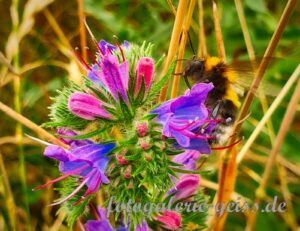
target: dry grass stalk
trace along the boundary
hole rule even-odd
[[[5,197],[6,207],[8,212],[8,216],[11,228],[13,229],[11,230],[16,230],[17,221],[16,208],[16,207],[13,196],[9,181],[2,156],[2,154],[0,151],[0,165],[1,177],[2,179],[5,192]]]
[[[242,4],[240,0],[235,0],[235,2],[236,8],[244,38],[248,54],[249,57],[253,64],[253,71],[255,72],[256,63],[256,59],[255,54],[251,40],[250,34],[247,25],[246,21]],[[264,114],[266,113],[268,107],[267,100],[265,95],[261,90],[260,93],[260,99]],[[267,121],[267,126],[270,138],[272,143],[274,142],[275,136],[272,121]]]
[[[235,0],[235,2],[236,8],[240,23],[244,38],[247,50],[250,60],[255,60],[255,54],[251,40],[249,32],[246,21],[242,4],[240,0]]]
[[[289,127],[296,112],[296,107],[299,101],[300,97],[300,81],[299,79],[293,95],[287,109],[280,127],[277,137],[276,137],[274,146],[270,154],[266,164],[262,179],[259,186],[256,191],[256,197],[255,202],[260,205],[261,198],[262,200],[265,196],[265,190],[273,168],[274,163],[275,163],[278,151],[279,151],[284,139]],[[256,216],[257,216],[257,212],[253,213],[252,212],[248,220],[247,226],[247,230],[253,230],[255,226]]]
[[[57,22],[55,18],[48,9],[45,9],[43,12],[49,24],[58,37],[61,43],[70,50],[72,50],[72,47],[68,39],[61,28]]]
[[[221,31],[220,20],[217,4],[214,0],[212,0],[213,15],[215,31],[217,44],[218,52],[219,56],[222,61],[226,63],[226,56],[224,43],[222,33]]]
[[[278,107],[284,98],[300,76],[300,65],[298,65],[298,66],[285,85],[279,94],[271,105],[268,110],[258,124],[255,129],[247,140],[248,141],[244,144],[237,157],[237,163],[241,162],[251,146],[259,135],[261,131],[264,127],[266,123],[271,117],[274,112]]]
[[[195,6],[196,0],[191,0],[190,3],[188,11],[183,28],[182,35],[179,47],[178,56],[178,61],[176,65],[175,72],[176,73],[181,73],[182,71],[182,61],[184,54],[187,40],[188,36],[188,33],[192,18]],[[178,88],[179,82],[181,77],[177,75],[173,77],[173,80],[171,94],[171,98],[175,98],[176,97],[178,92]]]
[[[185,1],[181,0],[180,2],[179,0],[178,8],[176,14],[175,20],[171,37],[168,53],[164,67],[162,71],[162,76],[167,72],[168,68],[170,65],[176,54],[178,47],[181,32],[188,4],[188,0]],[[160,94],[160,98],[159,99],[161,102],[166,100],[167,96],[168,86],[168,81],[165,86],[163,88]]]
[[[43,138],[52,143],[67,149],[69,148],[69,146],[61,142],[61,141],[51,134],[25,117],[11,109],[11,108],[0,102],[0,110],[2,111],[12,118],[16,120],[22,124],[38,134],[41,138]]]
[[[289,0],[287,4],[281,17],[277,27],[273,35],[265,52],[264,57],[272,57],[272,55],[279,41],[285,27],[297,1],[298,0]],[[259,66],[254,79],[252,83],[249,91],[245,99],[245,101],[241,110],[238,121],[246,116],[248,113],[249,108],[253,100],[254,96],[255,93],[259,86],[265,72],[269,64],[270,59],[267,58],[263,59]],[[238,123],[235,127],[235,133],[239,133],[242,123]],[[228,152],[229,154],[230,150],[229,148]],[[230,140],[231,142],[234,140]]]
[[[1,145],[10,144],[17,144],[18,142],[18,141],[15,136],[5,136],[0,138],[0,147]],[[26,137],[24,137],[23,140],[23,145],[33,145],[37,144],[36,142]]]
[[[277,166],[281,189],[283,195],[284,201],[285,201],[287,206],[287,210],[286,213],[281,214],[285,217],[285,220],[289,226],[291,230],[296,231],[298,230],[298,227],[294,212],[293,206],[292,203],[292,197],[290,192],[288,188],[287,172],[285,167],[283,165],[282,166],[278,160],[277,162]]]
[[[199,57],[206,57],[207,55],[206,39],[204,23],[204,19],[203,4],[203,0],[198,0],[199,14],[199,37],[199,42],[198,51],[197,53]]]
[[[86,39],[86,32],[84,22],[85,15],[84,14],[84,0],[77,0],[78,8],[79,27],[80,41],[82,54],[84,59],[86,60],[87,59],[87,55],[86,44],[87,46]]]
[[[176,16],[176,10],[171,0],[167,0],[167,2],[174,16]]]
[[[228,203],[230,199],[230,196],[233,191],[235,186],[237,166],[236,165],[236,157],[238,153],[235,146],[230,148],[226,152],[222,154],[222,163],[220,164],[219,181],[219,185],[220,189],[217,194],[218,202]],[[297,0],[289,0],[282,15],[278,25],[265,52],[264,57],[271,57],[277,45],[294,7]],[[238,118],[237,121],[239,121],[246,117],[250,106],[254,97],[254,94],[258,88],[264,74],[269,63],[269,59],[263,59],[259,66],[252,84],[250,90],[247,95]],[[227,217],[227,213],[224,213],[221,218],[215,215],[213,221],[213,225],[214,229],[219,230],[223,230],[224,225]],[[236,123],[233,134],[239,134],[240,128],[241,130],[242,123]],[[230,143],[234,142],[235,137],[234,136],[229,140],[229,144]]]

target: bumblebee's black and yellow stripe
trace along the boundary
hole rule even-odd
[[[203,59],[194,59],[187,62],[186,66],[183,73],[183,77],[187,78],[191,78],[195,83],[204,82],[210,82],[214,84],[214,88],[208,95],[206,102],[207,107],[211,109],[215,114],[211,116],[216,119],[222,119],[225,121],[218,124],[215,129],[213,133],[216,138],[217,139],[211,140],[211,143],[217,143],[221,144],[225,142],[232,131],[232,125],[236,119],[237,112],[241,104],[239,97],[242,93],[237,91],[239,90],[235,88],[235,85],[237,76],[235,72],[233,71],[224,63],[217,57],[210,57]]]

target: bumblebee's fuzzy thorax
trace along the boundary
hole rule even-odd
[[[205,59],[204,64],[204,70],[206,73],[208,81],[213,83],[215,87],[215,92],[214,97],[215,97],[219,100],[223,99],[232,101],[233,104],[238,108],[239,108],[241,104],[238,95],[232,86],[236,81],[237,77],[235,73],[227,68],[226,64],[223,63],[219,58],[215,57],[209,57]]]

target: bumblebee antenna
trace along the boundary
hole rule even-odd
[[[190,45],[191,48],[194,55],[193,57],[197,56],[196,55],[194,48],[192,44],[191,37],[189,31],[186,33],[188,34],[188,38]]]

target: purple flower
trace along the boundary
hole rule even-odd
[[[135,96],[137,96],[139,92],[141,87],[142,81],[143,79],[145,86],[145,95],[147,94],[150,88],[152,82],[154,70],[154,60],[148,57],[142,57],[139,61],[138,59],[137,68],[137,73],[135,89]]]
[[[160,215],[156,217],[156,220],[162,223],[164,228],[165,228],[169,230],[177,230],[181,225],[181,219],[182,221],[180,214],[177,213],[172,211],[168,211],[166,210],[163,215]]]
[[[185,165],[181,167],[182,169],[189,170],[195,170],[196,168],[196,164],[199,159],[201,155],[201,153],[197,151],[193,150],[186,150],[186,151],[180,154],[176,155],[173,159],[174,162]]]
[[[158,122],[163,125],[163,135],[167,137],[175,138],[180,148],[195,150],[200,151],[198,152],[209,154],[211,151],[209,145],[207,141],[210,137],[206,130],[202,129],[201,130],[201,126],[206,124],[211,121],[208,117],[209,112],[205,105],[205,101],[208,93],[213,89],[213,83],[200,83],[193,86],[192,89],[187,91],[185,95],[168,101],[164,103],[160,106],[152,111],[150,112],[153,114],[158,114],[157,119]]]
[[[105,54],[102,58],[100,63],[101,71],[99,71],[99,77],[101,81],[108,89],[116,101],[119,101],[119,94],[125,102],[128,103],[128,98],[127,93],[129,77],[129,65],[127,60],[126,60],[122,63],[119,64],[118,58],[116,56],[109,54]]]
[[[173,197],[177,200],[180,200],[186,198],[187,198],[195,194],[198,189],[199,185],[200,178],[199,175],[195,174],[184,174],[178,179],[180,180],[176,180],[175,185],[176,187],[171,190],[170,190],[169,194],[175,193],[175,197]]]
[[[104,208],[98,208],[98,212],[100,217],[100,220],[89,220],[85,225],[87,231],[114,231],[113,227],[112,227],[107,218],[106,213],[106,209]],[[145,220],[144,222],[143,220],[142,224],[140,224],[136,225],[135,230],[138,231],[152,231],[148,226]],[[127,227],[123,225],[120,226],[115,229],[118,231],[129,231],[128,224]]]
[[[98,60],[94,59],[95,63],[90,67],[86,67],[88,68],[87,73],[88,78],[94,83],[99,86],[101,86],[108,90],[116,101],[119,101],[119,96],[121,96],[124,101],[128,103],[127,91],[128,87],[129,75],[129,65],[127,60],[123,60],[120,64],[117,55],[113,52],[117,47],[109,43],[104,40],[101,40],[98,45],[99,51],[100,51],[97,55]],[[130,45],[127,41],[123,41],[125,42],[119,48],[121,52],[123,58],[122,48],[129,49]]]
[[[87,231],[113,231],[113,228],[109,222],[109,221],[106,216],[106,209],[104,208],[98,208],[98,212],[100,217],[100,220],[89,220],[85,225]]]
[[[94,120],[98,117],[107,119],[111,119],[112,115],[107,112],[103,107],[104,103],[92,95],[80,92],[74,92],[70,97],[68,102],[68,106],[70,111],[77,116],[87,120]]]
[[[109,160],[106,156],[116,145],[115,143],[97,144],[90,141],[88,143],[81,146],[71,146],[70,150],[66,150],[61,147],[55,145],[51,145],[46,148],[44,152],[45,156],[58,160],[60,162],[59,169],[63,174],[62,176],[34,189],[40,189],[46,186],[61,180],[69,176],[77,176],[81,177],[80,185],[68,196],[60,201],[52,204],[52,205],[56,205],[64,202],[73,197],[77,193],[86,185],[87,189],[86,191],[78,203],[82,200],[88,195],[92,193],[97,192],[102,182],[106,184],[110,183],[104,173]]]
[[[88,144],[94,143],[92,141],[88,140],[72,140],[71,138],[72,136],[76,136],[79,135],[75,132],[69,129],[65,128],[62,127],[57,130],[57,134],[65,136],[70,136],[70,138],[59,138],[62,142],[72,147],[81,146]]]
[[[102,51],[106,54],[106,53],[110,53],[117,48],[116,47],[116,46],[113,45],[109,43],[102,39],[101,41],[100,39],[99,45]]]

